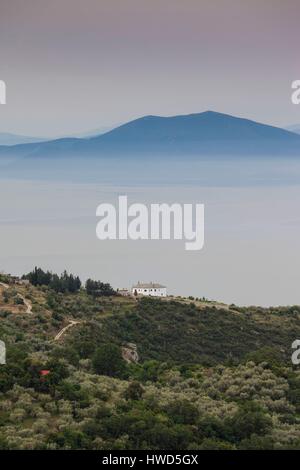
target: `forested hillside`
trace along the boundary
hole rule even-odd
[[[300,368],[291,364],[291,344],[300,334],[300,307],[264,309],[255,307],[241,308],[193,299],[181,298],[162,300],[121,297],[106,283],[89,281],[86,290],[82,287],[79,278],[69,275],[38,277],[31,276],[29,285],[0,284],[0,339],[6,342],[8,364],[0,366],[0,448],[5,449],[264,449],[300,448]],[[137,355],[131,361],[128,355],[133,349]]]

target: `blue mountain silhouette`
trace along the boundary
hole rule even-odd
[[[146,116],[129,122],[101,135],[87,139],[65,138],[46,142],[18,145],[11,147],[0,147],[0,155],[8,155],[32,157],[85,156],[107,156],[117,154],[127,155],[155,153],[161,155],[202,155],[207,154],[228,155],[282,155],[291,154],[300,156],[300,136],[292,132],[246,119],[211,111],[207,111],[202,113],[170,117]]]

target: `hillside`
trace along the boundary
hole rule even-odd
[[[300,335],[300,307],[268,309],[238,307],[181,298],[164,300],[127,298],[118,296],[94,296],[81,289],[76,293],[58,292],[48,286],[16,285],[9,286],[1,284],[0,289],[0,338],[7,343],[7,365],[0,367],[0,448],[49,448],[129,449],[148,448],[154,449],[279,448],[296,448],[300,446],[300,371],[290,366],[291,342]],[[137,351],[138,361],[125,362],[131,349]],[[29,313],[24,301],[32,307]]]
[[[0,147],[0,156],[23,157],[57,157],[72,156],[77,157],[123,155],[129,154],[174,155],[288,155],[300,155],[300,136],[289,131],[249,120],[211,111],[201,113],[169,117],[147,116],[129,122],[99,136],[84,139],[66,138],[45,142],[13,146],[9,148]]]
[[[0,145],[9,146],[15,145],[22,144],[34,143],[42,141],[47,139],[36,137],[32,137],[20,135],[18,135],[10,133],[1,133],[0,131]]]
[[[152,360],[164,361],[176,364],[197,364],[214,365],[218,363],[225,364],[230,361],[236,363],[245,359],[249,353],[267,347],[274,349],[276,355],[288,361],[291,352],[290,348],[294,338],[300,335],[300,308],[265,310],[248,309],[234,310],[217,308],[213,306],[201,306],[197,308],[193,302],[187,304],[174,300],[164,301],[144,298],[140,300],[137,305],[130,308],[126,315],[116,314],[105,317],[101,323],[101,329],[94,324],[90,332],[87,325],[81,326],[73,332],[74,338],[72,344],[78,344],[83,336],[87,336],[86,340],[96,343],[110,341],[121,345],[129,342],[137,345],[141,361]]]

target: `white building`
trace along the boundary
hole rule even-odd
[[[166,297],[167,295],[167,291],[166,287],[160,284],[151,282],[152,283],[142,283],[138,282],[136,285],[132,286],[132,294],[135,295],[140,295],[158,297]]]
[[[120,288],[117,290],[118,294],[119,294],[123,296],[131,296],[131,291],[127,288]]]

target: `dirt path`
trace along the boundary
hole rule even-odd
[[[23,302],[26,307],[26,313],[28,314],[32,313],[32,303],[28,300],[22,295],[19,293],[17,293],[17,295]],[[6,289],[8,289],[10,287],[9,285],[2,282],[0,282],[0,285]]]
[[[10,288],[8,287],[10,286],[2,282],[0,282],[0,285],[4,287],[6,289]]]
[[[80,321],[70,320],[68,325],[63,328],[60,331],[55,337],[54,340],[55,341],[59,340],[61,337],[68,329],[77,324],[78,324],[82,323]]]
[[[32,303],[28,300],[22,295],[18,293],[19,294],[17,294],[19,298],[23,300],[24,304],[26,307],[27,308],[26,313],[28,314],[32,313]]]

